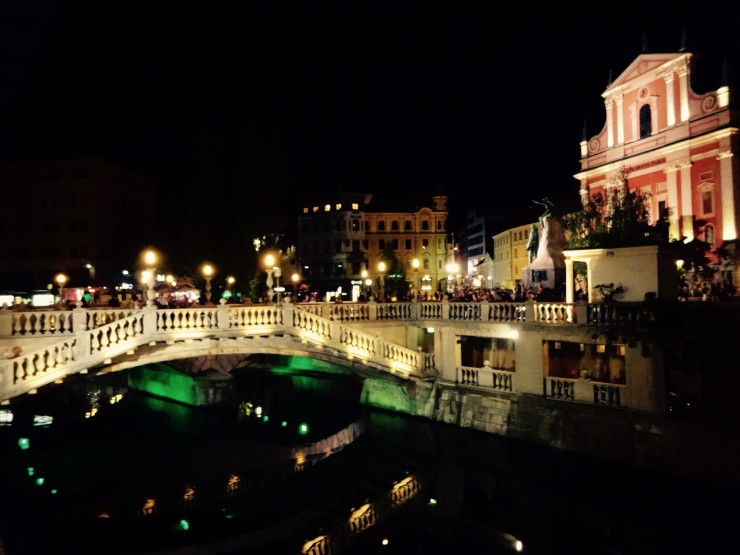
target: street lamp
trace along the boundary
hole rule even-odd
[[[215,269],[213,265],[209,263],[204,263],[201,268],[202,275],[204,276],[206,284],[205,287],[205,300],[206,298],[205,306],[212,306],[211,301],[211,279],[215,273]]]
[[[232,288],[236,280],[235,277],[230,275],[226,277],[227,291],[229,292],[229,296],[230,298],[232,292]]]
[[[279,281],[281,274],[281,270],[277,263],[277,257],[271,253],[267,253],[263,259],[264,266],[267,274],[266,284],[268,289],[268,299],[271,303],[272,299],[273,291],[277,293],[277,297],[276,298],[278,306],[281,300],[280,295],[282,289],[279,285]],[[273,282],[273,276],[273,274],[276,280]],[[273,290],[273,283],[276,285]]]
[[[89,271],[89,275],[91,283],[90,285],[95,285],[95,275],[96,273],[95,266],[90,263],[86,263],[85,266]]]
[[[418,273],[420,262],[418,258],[414,258],[412,261],[412,265],[414,273],[414,294],[413,301],[417,298],[419,293],[418,286]]]
[[[58,284],[59,290],[60,304],[64,304],[64,286],[68,280],[68,276],[63,273],[59,273],[54,277],[54,281]]]
[[[364,284],[366,293],[366,300],[370,300],[372,280],[369,277],[368,271],[364,268],[361,272],[362,283]]]
[[[291,281],[293,285],[293,296],[294,294],[293,302],[298,302],[298,286],[301,279],[301,275],[297,272],[293,272],[291,276]]]
[[[385,261],[380,261],[377,267],[379,274],[379,279],[380,289],[379,293],[380,301],[383,302],[385,297],[384,288],[384,274],[387,268]]]
[[[448,282],[447,286],[448,292],[452,292],[456,286],[457,278],[457,274],[459,270],[458,264],[454,263],[448,263],[446,266],[448,277]],[[452,280],[454,276],[454,281]]]
[[[155,267],[158,260],[158,256],[156,251],[149,249],[143,253],[142,258],[146,269],[142,272],[141,277],[142,284],[146,285],[146,306],[154,306],[154,300],[155,296],[154,285],[156,275],[156,271]]]

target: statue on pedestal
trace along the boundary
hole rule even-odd
[[[525,286],[533,286],[540,285],[545,288],[557,290],[564,284],[565,262],[563,250],[566,246],[565,232],[562,224],[554,214],[554,203],[546,197],[539,201],[533,199],[533,203],[543,206],[546,210],[538,217],[541,228],[541,236],[536,229],[537,225],[533,223],[527,248],[530,257],[529,264],[522,270],[522,281]],[[536,257],[532,254],[536,252]]]

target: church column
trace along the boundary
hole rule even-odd
[[[565,279],[566,277],[565,290],[566,295],[565,302],[568,303],[574,303],[574,289],[573,266],[573,260],[569,258],[565,258]]]
[[[674,76],[672,71],[665,75],[664,80],[666,88],[666,98],[667,120],[668,127],[674,126],[676,122],[675,114],[674,93]]]
[[[720,162],[721,169],[720,173],[721,177],[721,194],[722,198],[721,202],[722,208],[722,240],[727,241],[737,239],[736,218],[733,183],[733,163],[734,157],[732,151],[724,151],[717,156]]]
[[[607,135],[607,146],[611,149],[614,145],[614,135],[612,113],[613,115],[613,100],[610,96],[609,98],[605,99],[606,113]]]
[[[673,165],[664,169],[667,180],[667,203],[669,218],[669,238],[673,238],[680,239],[681,235],[679,223],[678,189],[677,176],[678,166]],[[663,216],[659,214],[658,217]]]
[[[692,215],[693,211],[693,203],[691,177],[691,162],[679,164],[681,185],[681,205],[682,235],[686,237],[685,242],[688,242],[694,239],[694,234],[693,219]]]
[[[617,117],[617,144],[623,144],[625,139],[624,132],[624,123],[623,100],[623,95],[621,92],[615,99],[616,103]]]
[[[678,68],[680,91],[680,114],[681,122],[685,122],[689,120],[690,111],[689,110],[688,85],[688,67],[685,65]]]

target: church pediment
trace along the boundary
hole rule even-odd
[[[613,90],[628,87],[630,82],[638,79],[643,80],[647,74],[653,73],[657,77],[662,69],[683,58],[688,59],[691,55],[687,53],[666,53],[664,54],[644,54],[640,55],[610,84],[602,95],[605,99]]]

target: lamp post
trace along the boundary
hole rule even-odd
[[[361,272],[362,283],[365,289],[366,296],[366,300],[370,300],[372,280],[368,276],[368,272],[365,268]]]
[[[447,286],[448,292],[453,292],[455,288],[457,280],[457,274],[459,270],[459,266],[455,263],[448,263],[446,266],[448,277],[448,282]]]
[[[227,302],[231,299],[232,295],[232,288],[236,280],[235,277],[230,275],[231,276],[227,276],[226,281],[226,289],[228,293]]]
[[[146,269],[142,273],[142,282],[146,287],[146,306],[150,307],[154,305],[155,292],[154,289],[154,284],[156,276],[156,266],[158,259],[157,253],[153,250],[149,249],[143,253],[143,261]]]
[[[59,303],[64,305],[64,286],[68,280],[68,276],[63,273],[57,273],[53,280],[57,283],[59,290],[59,296],[60,298]]]
[[[297,272],[293,272],[291,275],[291,281],[293,285],[293,301],[294,303],[298,302],[298,289],[301,278],[300,274]]]
[[[90,263],[88,263],[84,266],[88,269],[89,273],[89,277],[91,282],[90,285],[95,285],[95,279],[96,271],[95,266]]]
[[[416,300],[419,294],[418,285],[418,273],[420,262],[418,258],[414,258],[412,261],[412,266],[414,273],[414,280],[413,284],[414,288],[414,295],[412,300]]]
[[[281,294],[282,289],[279,284],[279,280],[281,275],[281,270],[277,263],[277,257],[271,253],[265,255],[263,260],[267,275],[266,283],[268,290],[268,299],[271,303],[272,299],[273,291],[277,293],[276,299],[279,306],[281,299]],[[273,282],[273,277],[274,275],[275,281]],[[273,283],[275,286],[273,290]]]
[[[201,268],[201,271],[206,283],[205,286],[205,300],[206,298],[205,306],[212,306],[211,301],[211,279],[215,273],[215,269],[212,264],[208,263],[204,263]]]
[[[377,267],[379,274],[379,284],[380,288],[379,295],[381,302],[385,302],[384,281],[384,274],[387,268],[385,261],[380,261]]]

